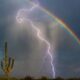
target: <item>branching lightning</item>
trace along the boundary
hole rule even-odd
[[[54,79],[55,77],[55,72],[54,68],[53,59],[51,52],[51,46],[49,41],[45,39],[42,35],[42,33],[40,29],[34,25],[33,21],[30,19],[29,18],[25,19],[24,15],[21,13],[27,13],[25,12],[29,13],[35,9],[35,8],[39,6],[40,5],[34,4],[32,8],[28,9],[20,9],[17,14],[16,19],[18,23],[21,23],[25,21],[23,20],[26,20],[31,24],[32,28],[36,31],[36,35],[38,38],[39,39],[47,45],[47,54],[50,58],[50,62],[52,70],[53,76]]]

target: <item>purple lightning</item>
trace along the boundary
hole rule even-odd
[[[50,62],[52,70],[53,76],[54,79],[55,77],[55,72],[54,68],[53,59],[51,52],[51,47],[50,42],[45,39],[42,35],[42,33],[40,29],[34,25],[33,21],[28,18],[29,19],[25,19],[24,15],[22,14],[25,13],[29,13],[35,9],[35,8],[39,6],[40,5],[35,5],[37,4],[33,5],[33,7],[29,9],[20,9],[17,14],[16,18],[17,22],[21,24],[22,22],[23,24],[24,20],[26,20],[30,23],[32,27],[36,32],[37,35],[36,35],[38,38],[39,39],[47,45],[47,54],[50,58]]]

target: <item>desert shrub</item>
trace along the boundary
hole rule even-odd
[[[25,80],[33,80],[33,78],[29,76],[28,76],[23,79]]]
[[[59,77],[55,79],[53,80],[65,80],[63,78]]]
[[[39,80],[48,80],[48,78],[44,76]]]

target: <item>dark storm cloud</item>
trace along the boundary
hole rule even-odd
[[[58,48],[58,61],[59,59],[58,65],[59,63],[57,70],[58,68],[57,72],[58,71],[56,74],[58,74],[58,76],[62,75],[66,77],[67,76],[71,77],[78,76],[76,77],[80,76],[79,68],[77,68],[78,67],[80,67],[79,60],[80,62],[79,58],[80,54],[79,55],[80,51],[80,45],[77,45],[74,40],[69,41],[71,40],[67,40],[71,38],[68,37],[68,39],[66,34],[66,36],[60,37],[58,38],[62,38],[60,44]],[[42,3],[44,7],[47,7],[49,11],[50,11],[55,15],[62,19],[64,22],[65,20],[65,23],[69,25],[72,30],[76,33],[79,38],[80,38],[80,0],[69,0],[71,1],[65,0],[42,0],[41,4]],[[75,74],[73,74],[75,70],[74,66],[78,66],[76,67],[76,70]],[[72,66],[72,69],[68,67]],[[59,69],[60,71],[60,72],[59,74]],[[73,42],[75,43],[72,43]]]
[[[75,70],[75,66],[78,67],[80,67],[79,60],[80,62],[80,57],[79,59],[80,53],[79,55],[80,51],[80,45],[74,41],[76,40],[75,39],[71,39],[73,38],[68,34],[70,33],[66,33],[65,29],[63,33],[61,30],[62,34],[61,35],[62,37],[59,36],[59,41],[58,45],[59,45],[57,49],[59,49],[56,51],[58,51],[57,55],[58,53],[58,60],[57,65],[58,63],[57,67],[57,71],[59,72],[55,73],[59,76],[61,76],[68,77],[66,76],[71,77],[79,77],[80,73],[76,70],[75,74],[73,74]]]
[[[15,75],[24,76],[28,74],[35,76],[46,75],[51,77],[52,72],[51,71],[51,67],[49,63],[49,60],[47,60],[43,63],[42,63],[44,59],[45,52],[44,47],[46,45],[41,44],[35,36],[34,35],[36,34],[33,34],[34,30],[33,32],[30,28],[29,30],[30,25],[27,25],[28,28],[26,30],[26,25],[23,26],[19,25],[15,25],[15,16],[17,12],[17,10],[21,7],[25,6],[23,2],[23,1],[18,2],[18,0],[10,0],[4,1],[6,0],[1,0],[0,3],[1,4],[0,7],[0,40],[3,42],[0,42],[0,48],[3,48],[4,41],[7,40],[8,40],[8,45],[10,57],[11,56],[15,58],[15,63],[14,70],[13,74]],[[38,21],[41,21],[41,23],[43,22],[44,24],[44,27],[42,28],[44,32],[47,37],[47,38],[51,38],[48,40],[52,41],[52,46],[54,42],[57,46],[58,60],[60,62],[56,62],[58,63],[58,66],[56,68],[58,72],[57,71],[56,75],[67,76],[75,76],[70,69],[70,68],[72,64],[73,69],[76,70],[76,75],[77,73],[77,67],[74,67],[73,66],[76,65],[79,67],[80,45],[78,45],[77,41],[69,34],[65,33],[66,31],[67,30],[63,31],[63,28],[59,27],[59,30],[58,28],[53,30],[54,29],[50,27],[54,27],[51,23],[56,20],[54,19],[49,19],[49,15],[45,14],[47,15],[44,17],[43,13],[42,13],[43,16],[41,16],[41,13],[37,13],[37,17],[39,18]],[[65,11],[67,10],[71,10],[64,6],[67,6],[65,4],[68,2],[63,3],[65,2],[62,0],[62,2],[59,0],[50,0],[52,1],[48,0],[49,1],[44,4],[47,6],[50,6],[50,8],[51,10],[55,10],[55,13],[60,16],[63,20],[64,18],[68,21],[69,18],[66,17],[73,13],[73,11],[71,12]],[[24,29],[19,30],[22,26]],[[66,9],[63,9],[63,7],[65,7]],[[49,4],[46,5],[46,3],[47,3]],[[60,24],[57,25],[60,26]],[[54,5],[52,6],[49,5]],[[59,13],[58,11],[59,8]],[[74,16],[75,12],[73,15]],[[75,18],[77,19],[76,16]],[[50,22],[48,23],[49,20]],[[58,8],[57,6],[58,4]],[[38,17],[39,16],[41,18]],[[42,21],[44,20],[44,22]],[[69,22],[71,22],[72,20]],[[43,24],[42,25],[39,26],[42,26]],[[57,37],[56,35],[57,33]],[[71,1],[70,2],[71,4]],[[48,28],[49,27],[51,28]],[[51,39],[53,40],[50,40]]]
[[[41,0],[41,4],[43,4],[43,6],[48,8],[48,10],[52,12],[54,14],[60,18],[64,21],[65,21],[65,23],[69,25],[72,30],[76,33],[79,38],[80,38],[80,0]]]

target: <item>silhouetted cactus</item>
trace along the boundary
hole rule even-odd
[[[7,77],[8,77],[13,68],[14,63],[14,59],[13,59],[10,57],[8,57],[8,51],[7,46],[7,42],[5,42],[5,54],[4,58],[1,62],[1,67]]]

